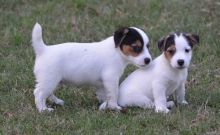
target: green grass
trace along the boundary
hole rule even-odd
[[[0,89],[0,134],[108,134],[179,134],[183,135],[220,134],[220,39],[220,3],[216,0],[207,0],[203,1],[195,0],[172,0],[168,1],[162,0],[141,0],[137,1],[113,0],[109,1],[89,0],[67,0],[63,1],[57,0],[50,1],[36,0],[29,1],[25,0],[0,0]],[[127,114],[111,112],[104,112],[98,111],[97,101],[95,97],[95,89],[87,86],[81,87],[60,86],[55,94],[66,102],[64,107],[57,107],[53,113],[47,113],[39,114],[35,108],[33,92],[35,81],[33,73],[34,57],[34,53],[31,44],[31,32],[35,22],[39,22],[43,27],[44,41],[49,44],[54,44],[68,41],[85,42],[99,41],[111,35],[120,26],[135,26],[143,28],[149,35],[151,44],[150,51],[155,58],[159,53],[156,43],[161,37],[173,31],[180,31],[198,33],[201,40],[200,45],[194,49],[193,59],[189,71],[187,90],[187,100],[191,103],[187,106],[178,106],[172,110],[170,114],[157,114],[152,110],[144,110],[137,108],[129,108]],[[129,66],[126,71],[123,78],[136,68]]]

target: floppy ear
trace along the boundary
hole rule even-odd
[[[161,53],[165,48],[165,46],[167,38],[165,37],[164,37],[158,41],[158,44],[157,44],[160,51]]]
[[[186,35],[185,33],[185,36],[191,47],[192,46],[193,47],[195,45],[199,43],[199,36],[195,34],[191,34],[187,33]]]
[[[174,37],[175,39],[174,34],[171,34],[165,37],[160,40],[159,39],[158,46],[159,50],[162,51],[166,51],[166,50],[170,45],[174,45],[175,44],[174,41],[175,43],[174,39]]]
[[[114,40],[116,49],[118,47],[119,47],[126,36],[129,31],[129,28],[128,27],[124,27],[122,28],[121,28],[116,31],[115,30],[114,36]]]

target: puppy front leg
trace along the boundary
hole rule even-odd
[[[169,112],[169,108],[168,110],[167,105],[166,92],[166,88],[164,87],[165,86],[157,83],[155,84],[153,84],[153,93],[155,105],[155,110],[158,114],[158,112],[167,113]]]
[[[103,103],[106,99],[106,92],[103,86],[101,87],[100,85],[97,89],[96,94],[97,100],[98,98],[99,103]]]
[[[177,103],[181,104],[185,105],[183,104],[187,105],[188,103],[185,98],[185,83],[182,83],[179,87],[175,92],[176,97],[177,101]]]
[[[105,87],[106,98],[104,102],[100,105],[99,110],[104,110],[108,109],[117,111],[121,110],[121,107],[117,105],[118,92],[119,78],[115,77],[112,77],[113,75],[109,76],[105,76],[103,79],[104,89]]]

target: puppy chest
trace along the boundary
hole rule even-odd
[[[176,89],[178,89],[181,84],[179,81],[169,81],[169,82],[166,87],[166,95],[168,96],[174,93]]]

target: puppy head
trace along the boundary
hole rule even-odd
[[[166,37],[162,38],[158,43],[158,47],[164,54],[166,58],[170,63],[170,65],[174,68],[181,69],[188,68],[191,60],[192,54],[192,50],[193,46],[199,43],[199,36],[194,34],[184,33],[173,33],[175,34],[171,34]]]
[[[118,30],[114,33],[114,37],[115,47],[120,49],[120,50],[127,60],[135,65],[139,67],[143,67],[149,64],[151,60],[151,56],[148,50],[149,44],[149,40],[147,36],[144,31],[135,27],[125,27]]]

